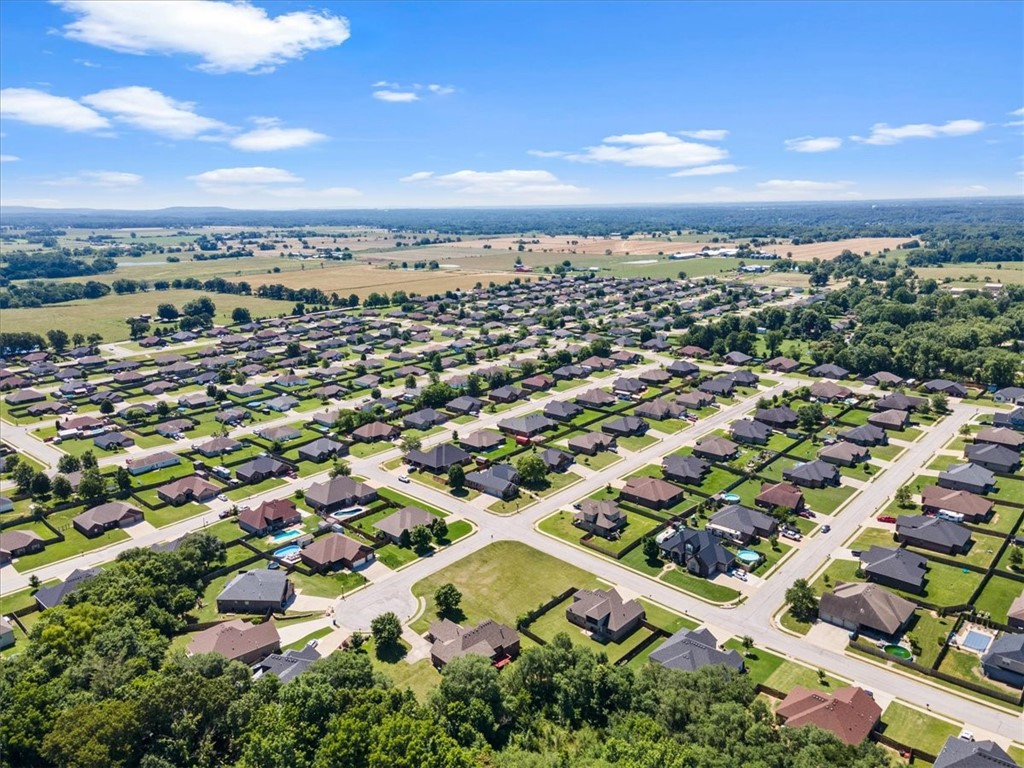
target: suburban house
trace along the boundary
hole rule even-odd
[[[472,460],[471,455],[459,446],[448,443],[436,445],[426,451],[420,450],[413,450],[408,452],[405,457],[405,461],[415,468],[435,474],[445,473],[454,465],[465,465]]]
[[[567,401],[555,400],[546,404],[542,412],[544,416],[550,419],[561,422],[566,422],[583,413],[583,408],[575,403],[571,403]]]
[[[898,541],[914,546],[950,555],[966,553],[972,543],[971,532],[965,527],[943,519],[922,515],[898,516],[896,524],[896,536]]]
[[[221,456],[239,450],[243,447],[242,443],[236,440],[227,437],[219,436],[211,439],[197,446],[196,449],[201,455],[207,458],[212,458]]]
[[[818,365],[810,369],[809,374],[814,377],[827,379],[840,380],[849,375],[849,371],[837,365],[827,363]]]
[[[646,390],[647,385],[638,379],[627,377],[620,377],[613,382],[612,386],[614,394],[628,398],[637,396]]]
[[[471,654],[481,655],[489,659],[500,667],[519,655],[520,647],[519,634],[513,629],[488,619],[473,627],[466,628],[446,619],[431,624],[426,637],[431,643],[431,661],[435,667],[440,668],[456,658]]]
[[[586,499],[580,503],[580,509],[574,513],[574,525],[590,533],[607,538],[614,538],[616,533],[627,525],[627,514],[613,502],[609,500],[602,500]]]
[[[320,654],[315,647],[308,645],[299,650],[291,649],[282,654],[274,653],[252,666],[253,679],[257,680],[265,674],[270,674],[276,677],[282,684],[286,684],[307,670],[310,665],[321,658]]]
[[[829,402],[848,399],[853,394],[851,390],[845,386],[839,385],[831,381],[825,380],[815,382],[810,385],[809,390],[810,395],[817,400]]]
[[[160,451],[146,457],[126,461],[128,472],[132,475],[138,475],[168,467],[177,465],[180,461],[180,457],[176,454],[165,451]]]
[[[330,458],[347,455],[348,449],[346,445],[327,437],[322,437],[298,448],[298,456],[300,460],[311,461],[315,463],[321,463]]]
[[[687,527],[681,527],[660,542],[659,546],[664,557],[684,567],[692,574],[706,578],[712,578],[719,573],[727,572],[734,565],[735,557],[721,545],[719,538],[704,530],[698,530]]]
[[[612,642],[618,642],[632,633],[643,621],[645,617],[644,609],[637,600],[624,600],[615,589],[590,591],[581,589],[574,593],[572,603],[566,609],[566,619],[571,623],[581,627],[600,639]]]
[[[438,425],[442,424],[448,419],[447,415],[432,408],[423,408],[404,417],[403,422],[405,427],[422,431],[427,431]]]
[[[16,641],[15,634],[14,625],[8,621],[5,617],[0,617],[0,651],[14,645]]]
[[[1019,764],[1001,747],[993,741],[987,740],[978,741],[961,739],[955,736],[949,736],[931,768],[1019,768]]]
[[[293,502],[288,499],[278,499],[263,502],[254,508],[243,509],[238,513],[237,521],[240,528],[246,532],[261,536],[301,522],[301,515]]]
[[[870,458],[869,450],[861,445],[850,442],[838,442],[826,446],[819,451],[818,458],[826,462],[840,466],[851,467]]]
[[[345,568],[354,570],[370,563],[376,558],[373,549],[340,533],[331,532],[316,539],[300,551],[300,560],[314,572],[323,572]]]
[[[735,543],[745,545],[760,539],[767,539],[778,531],[778,523],[776,519],[759,511],[736,504],[731,504],[714,513],[706,524],[706,529],[712,533]]]
[[[47,586],[42,586],[35,592],[33,596],[40,610],[48,610],[62,603],[66,597],[76,591],[98,575],[103,572],[101,568],[88,568],[86,569],[75,569],[61,582]]]
[[[681,455],[671,454],[664,458],[662,464],[662,472],[666,479],[688,485],[700,485],[704,476],[709,470],[708,464],[703,460],[692,455]]]
[[[902,385],[905,382],[903,378],[893,373],[886,371],[879,371],[864,378],[864,381],[868,384],[874,386],[880,386],[893,387]]]
[[[490,400],[500,403],[511,403],[523,398],[525,394],[523,390],[512,386],[502,386],[488,392],[488,396]]]
[[[91,508],[73,518],[72,523],[75,529],[87,537],[95,537],[112,528],[124,528],[144,520],[142,511],[124,502],[114,501]]]
[[[897,637],[905,631],[914,615],[916,604],[891,592],[876,584],[855,582],[836,584],[832,591],[822,594],[819,603],[819,618],[823,621],[840,626],[850,631],[865,632],[889,638]]]
[[[1014,386],[1010,386],[996,390],[992,396],[994,401],[998,403],[1008,403],[1016,405],[1024,405],[1024,387]]]
[[[732,395],[736,385],[732,378],[721,377],[719,378],[706,380],[698,385],[699,390],[706,393],[717,396],[728,397]]]
[[[100,449],[109,451],[118,448],[127,448],[135,445],[134,439],[121,432],[114,431],[99,435],[93,438],[93,443]]]
[[[897,392],[888,395],[875,402],[875,410],[879,411],[892,410],[898,410],[908,412],[913,411],[920,406],[927,402],[926,398],[914,396],[910,396]]]
[[[616,398],[611,394],[601,389],[593,389],[578,395],[574,402],[584,407],[600,408],[612,405],[616,402]]]
[[[796,371],[800,366],[799,362],[791,358],[783,356],[777,356],[765,362],[764,366],[768,370],[778,373],[790,373]]]
[[[186,652],[190,656],[208,653],[216,653],[230,660],[251,665],[272,653],[280,652],[280,636],[274,621],[252,624],[238,619],[219,624],[194,634]]]
[[[1013,473],[1020,465],[1021,457],[1017,450],[1001,445],[989,443],[977,443],[967,445],[965,449],[965,456],[968,461],[992,471],[1007,474]]]
[[[415,528],[419,526],[429,526],[438,519],[432,514],[418,507],[412,506],[407,506],[376,522],[373,526],[378,532],[393,543],[401,545],[405,536]]]
[[[952,490],[935,485],[922,488],[922,510],[925,514],[934,515],[944,512],[949,512],[963,516],[964,521],[974,523],[985,522],[991,515],[994,505],[991,500],[968,491]]]
[[[563,472],[568,470],[575,460],[571,454],[556,448],[549,448],[540,452],[539,456],[549,471],[554,472]]]
[[[218,613],[236,613],[259,614],[284,611],[294,594],[294,589],[285,572],[280,570],[260,569],[249,571],[240,571],[227,583],[216,599]]]
[[[739,448],[737,444],[728,439],[715,436],[709,436],[697,441],[693,449],[693,454],[700,457],[706,458],[713,462],[725,462],[735,457]]]
[[[1018,630],[1024,630],[1024,590],[1022,593],[1015,598],[1008,611],[1008,615],[1007,624],[1011,627]]]
[[[623,416],[602,424],[601,430],[616,437],[641,436],[648,430],[648,423],[643,419],[636,416]]]
[[[555,427],[557,423],[543,414],[536,413],[518,417],[500,420],[497,425],[499,430],[511,436],[532,438],[542,432]]]
[[[814,726],[830,732],[847,745],[856,746],[863,742],[877,726],[881,718],[882,710],[871,694],[859,687],[838,688],[832,695],[797,686],[786,697],[776,711],[777,718],[785,727],[796,728],[804,726]]]
[[[679,418],[685,411],[684,407],[666,398],[659,398],[638,405],[634,410],[635,416],[661,421],[668,419]]]
[[[636,477],[628,479],[619,493],[619,499],[641,505],[653,509],[663,509],[675,506],[683,499],[684,493],[682,489],[675,485],[662,479],[653,477]]]
[[[1009,413],[998,412],[993,415],[993,426],[1011,429],[1019,431],[1024,431],[1024,407],[1019,407]]]
[[[301,438],[302,434],[301,430],[291,426],[283,425],[284,426],[267,427],[254,430],[254,434],[268,441],[273,442],[286,443]]]
[[[797,425],[797,415],[795,411],[787,406],[781,406],[777,407],[757,409],[754,416],[754,420],[767,425],[776,430],[782,431],[793,428]]]
[[[839,433],[838,434],[839,439],[848,442],[867,447],[888,444],[888,435],[884,428],[868,424],[864,424]]]
[[[351,437],[358,442],[366,442],[389,441],[398,437],[400,433],[398,429],[392,425],[377,421],[373,421],[363,425],[353,430]]]
[[[1010,633],[1001,633],[991,644],[988,651],[982,658],[982,669],[987,676],[1016,688],[1024,688],[1024,634]]]
[[[457,415],[473,415],[477,414],[482,410],[484,403],[479,398],[468,396],[459,396],[447,403],[446,408],[451,412]]]
[[[877,583],[904,591],[919,594],[923,592],[927,565],[927,558],[904,548],[873,546],[860,554],[860,565],[869,581]]]
[[[470,472],[465,475],[465,487],[505,500],[518,496],[520,479],[518,473],[512,465],[506,464],[495,464],[484,470]]]
[[[1024,435],[1007,428],[997,427],[995,428],[990,427],[982,429],[974,435],[974,443],[987,443],[1004,446],[1010,448],[1019,452],[1024,450]]]
[[[344,476],[339,475],[326,481],[310,485],[305,494],[305,502],[317,513],[323,515],[357,505],[364,505],[376,500],[378,496],[376,489],[368,485]]]
[[[292,465],[270,456],[260,456],[235,468],[235,477],[244,484],[257,484],[269,479],[286,475],[293,471]]]
[[[923,383],[922,388],[929,393],[941,393],[953,397],[962,398],[967,396],[968,392],[967,388],[962,384],[948,380],[942,379],[934,379]]]
[[[709,406],[715,402],[715,395],[697,390],[692,390],[683,393],[676,397],[676,402],[685,408],[693,410],[698,410]]]
[[[962,490],[983,495],[994,489],[996,480],[994,473],[990,470],[972,463],[950,465],[946,470],[940,472],[937,481],[939,486],[953,490]]]
[[[868,424],[887,430],[902,431],[909,425],[909,412],[895,409],[889,410],[877,411],[870,414],[867,419]]]
[[[538,374],[524,379],[520,383],[523,388],[532,392],[544,391],[550,389],[555,383],[554,377],[544,374]]]
[[[219,487],[195,475],[191,475],[166,484],[157,489],[157,494],[160,500],[175,506],[190,502],[204,503],[212,499],[220,493]]]
[[[840,475],[835,466],[819,459],[812,461],[800,463],[783,471],[783,478],[796,485],[813,488],[822,488],[828,485],[839,485]]]
[[[505,436],[490,430],[480,430],[465,436],[460,436],[459,441],[459,445],[465,449],[480,452],[488,452],[496,449],[505,444]]]
[[[755,498],[754,505],[770,510],[777,507],[799,513],[804,509],[805,505],[803,494],[796,486],[783,482],[777,483],[763,483],[759,495]]]
[[[739,366],[749,364],[753,359],[753,357],[745,353],[737,351],[730,351],[723,356],[723,360],[726,364]]]
[[[669,669],[692,672],[710,665],[722,665],[738,672],[746,670],[742,656],[736,651],[723,651],[718,648],[719,642],[707,628],[694,630],[681,629],[668,638],[655,650],[650,655],[648,659]]]
[[[593,456],[602,451],[606,451],[615,445],[615,437],[599,432],[590,432],[582,435],[578,435],[571,438],[567,441],[568,449],[574,453],[581,453]]]
[[[757,445],[766,445],[771,437],[773,431],[771,426],[764,422],[748,419],[743,419],[732,423],[729,428],[730,437],[738,443]]]

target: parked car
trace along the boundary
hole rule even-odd
[[[876,518],[878,522],[889,523],[896,523],[897,520],[895,516],[889,515],[881,515]]]
[[[398,477],[399,481],[399,482],[406,483],[410,483],[410,478],[405,475]]]
[[[228,497],[224,494],[219,494],[217,497],[218,500],[223,502],[227,502],[228,501]]]
[[[796,541],[802,540],[802,535],[800,531],[791,529],[783,529],[781,532],[781,536],[788,539]]]

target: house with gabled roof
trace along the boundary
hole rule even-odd
[[[340,533],[331,532],[319,537],[300,551],[300,558],[303,564],[318,573],[345,568],[355,570],[375,561],[375,553],[372,548]]]
[[[664,457],[662,464],[662,471],[665,478],[670,480],[688,485],[700,485],[704,477],[710,469],[709,465],[701,459],[692,455],[678,455],[672,454]]]
[[[435,667],[441,668],[454,659],[471,654],[481,655],[500,666],[517,657],[520,651],[520,635],[513,629],[489,619],[482,622],[474,627],[462,627],[446,618],[431,625],[426,636],[431,643],[431,661]]]
[[[962,516],[965,521],[975,523],[984,522],[991,516],[994,504],[991,500],[968,491],[947,489],[936,485],[932,485],[922,488],[922,510],[925,514],[934,515],[944,511],[951,512]]]
[[[596,637],[606,641],[617,642],[630,635],[645,620],[645,610],[637,600],[624,600],[614,588],[607,590],[579,590],[573,594],[573,601],[566,609],[566,618],[569,622],[586,630]]]
[[[190,656],[208,653],[216,653],[230,660],[250,664],[257,662],[272,653],[280,652],[280,636],[274,621],[270,621],[254,624],[238,619],[221,623],[194,634],[186,652]]]
[[[829,732],[847,745],[854,746],[861,744],[877,726],[881,718],[882,710],[871,695],[859,687],[839,688],[832,694],[818,692],[797,685],[786,697],[775,712],[780,722],[789,728],[813,726]]]
[[[860,554],[860,565],[869,581],[875,582],[907,592],[918,594],[923,593],[927,566],[927,558],[903,548],[873,546]]]
[[[964,453],[969,462],[995,472],[1006,474],[1012,473],[1020,466],[1021,458],[1020,453],[1013,449],[1005,446],[991,443],[974,443],[966,446]]]
[[[824,461],[818,459],[812,461],[800,463],[783,471],[783,478],[796,485],[813,488],[822,488],[828,485],[838,485],[840,481],[840,474],[835,466]]]
[[[767,539],[778,532],[778,523],[776,519],[762,512],[737,504],[730,504],[714,513],[707,522],[706,529],[713,534],[737,544],[747,545],[760,539]]]
[[[738,443],[757,445],[766,445],[771,437],[773,428],[766,423],[749,419],[742,419],[732,423],[729,428],[730,437]]]
[[[926,515],[905,515],[897,517],[896,528],[896,540],[913,546],[951,555],[966,553],[973,541],[970,530],[953,522],[936,517],[930,517]]]
[[[683,567],[692,574],[705,578],[711,578],[732,568],[735,563],[735,557],[721,543],[719,538],[704,530],[699,530],[683,526],[678,528],[658,544],[663,557]]]
[[[983,495],[994,489],[996,479],[994,473],[988,469],[972,463],[951,465],[939,473],[938,486],[954,490],[964,490],[973,493]]]
[[[896,638],[904,632],[915,614],[916,604],[889,591],[877,584],[856,582],[839,583],[830,591],[823,594],[819,601],[818,616],[823,621],[840,626],[850,631],[867,632],[887,638]]]
[[[358,505],[364,505],[370,503],[378,498],[377,490],[371,486],[345,476],[339,475],[325,481],[311,485],[305,493],[305,502],[318,514],[325,515],[338,510]]]
[[[718,640],[706,627],[697,630],[681,629],[668,638],[650,654],[649,660],[669,669],[692,672],[707,666],[720,665],[738,672],[746,670],[742,656],[735,650],[727,651],[719,650]]]
[[[735,457],[739,448],[737,444],[727,439],[712,435],[698,440],[692,451],[694,455],[708,459],[712,461],[723,462],[727,461]]]
[[[218,613],[237,613],[260,614],[272,612],[283,612],[294,595],[294,589],[285,571],[262,569],[248,571],[240,571],[230,579],[216,598]]]
[[[587,499],[580,503],[580,509],[575,512],[573,521],[576,526],[590,533],[606,538],[614,538],[619,531],[627,525],[627,513],[611,500],[601,500]]]

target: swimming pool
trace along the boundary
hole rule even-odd
[[[990,635],[973,630],[968,630],[961,644],[964,647],[982,653],[986,651],[992,639]]]
[[[280,558],[288,558],[297,555],[301,549],[298,545],[291,545],[279,549],[274,552],[274,556]]]
[[[908,660],[912,659],[912,652],[900,645],[892,644],[884,646],[884,651],[888,654],[900,659]]]
[[[301,535],[301,532],[297,530],[285,530],[287,531],[282,531],[272,534],[271,538],[275,542],[284,542],[295,538]]]
[[[734,503],[740,501],[740,496],[736,494],[731,493],[727,493],[722,495],[722,499],[727,502]]]
[[[739,550],[737,553],[737,558],[742,562],[746,564],[755,564],[760,562],[762,558],[761,554],[755,551],[749,550]]]

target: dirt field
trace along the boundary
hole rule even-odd
[[[322,270],[318,262],[307,263],[305,270],[294,270],[277,274],[254,275],[246,278],[253,286],[278,283],[294,288],[316,287],[329,294],[335,292],[346,296],[352,293],[363,296],[373,292],[390,292],[398,289],[421,294],[430,294],[451,290],[472,288],[478,281],[487,286],[490,282],[501,283],[508,282],[518,276],[509,272],[498,273],[494,272],[457,270],[392,270],[360,264],[338,266],[334,263],[323,263]]]

